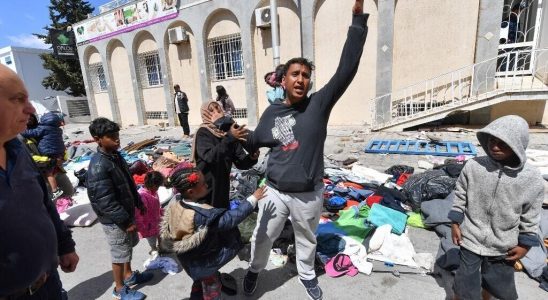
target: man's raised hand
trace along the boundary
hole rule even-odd
[[[355,0],[355,2],[352,10],[353,14],[357,15],[362,14],[363,14],[363,0]]]

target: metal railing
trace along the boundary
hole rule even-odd
[[[548,91],[548,48],[543,49],[510,51],[493,58],[455,70],[376,98],[372,99],[372,118],[374,130],[402,123],[433,114],[452,109],[489,98],[502,93],[532,91]]]

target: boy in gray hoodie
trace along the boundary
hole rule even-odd
[[[457,299],[480,299],[481,295],[486,297],[490,294],[500,299],[518,299],[514,278],[513,262],[523,257],[531,246],[539,242],[535,235],[537,231],[544,194],[544,188],[541,175],[537,168],[527,163],[525,151],[529,141],[528,124],[524,119],[518,116],[510,115],[495,120],[477,133],[477,138],[487,155],[472,159],[467,162],[457,182],[453,207],[448,216],[452,221],[452,241],[461,248],[460,267],[456,270],[454,289]]]

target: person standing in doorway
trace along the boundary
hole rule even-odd
[[[186,93],[182,92],[179,85],[177,84],[174,85],[175,95],[174,99],[176,110],[180,124],[183,128],[184,138],[188,138],[190,134],[190,129],[188,121],[189,108],[188,103],[188,99]]]

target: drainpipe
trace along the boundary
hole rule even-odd
[[[271,23],[271,27],[273,52],[273,60],[274,68],[280,64],[279,38],[278,18],[277,9],[277,0],[270,0]]]

